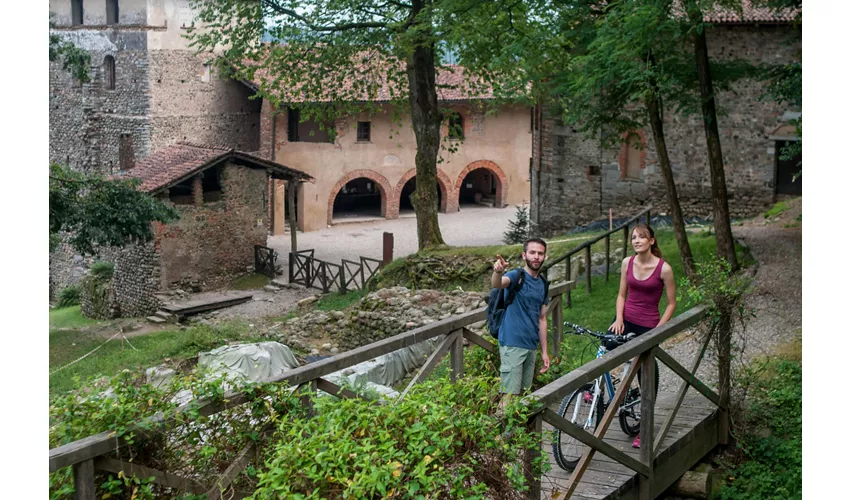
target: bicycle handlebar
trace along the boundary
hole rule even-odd
[[[567,322],[564,322],[564,326],[573,330],[576,335],[589,335],[598,339],[604,343],[609,350],[612,348],[608,345],[612,345],[615,347],[623,344],[631,340],[636,337],[636,334],[630,333],[624,335],[610,334],[602,334],[591,330],[583,326]]]

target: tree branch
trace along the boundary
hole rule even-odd
[[[294,11],[280,6],[275,2],[271,0],[262,0],[262,4],[266,6],[275,12],[292,18],[302,22],[312,31],[325,32],[338,32],[356,29],[375,28],[387,28],[388,24],[384,22],[358,22],[341,24],[326,26],[317,26],[311,23],[308,19]]]

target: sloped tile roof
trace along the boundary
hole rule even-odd
[[[748,24],[755,23],[786,24],[794,21],[799,11],[798,9],[784,9],[780,11],[765,7],[754,7],[752,0],[741,0],[742,9],[740,13],[733,10],[716,8],[706,13],[704,17],[705,22],[720,24]]]
[[[281,178],[293,178],[305,181],[314,181],[313,177],[305,173],[259,157],[230,148],[212,145],[203,145],[186,142],[180,142],[172,146],[157,151],[140,161],[131,169],[113,177],[133,177],[142,180],[139,189],[149,193],[154,193],[178,183],[195,174],[224,161],[237,159],[260,168],[266,168]]]

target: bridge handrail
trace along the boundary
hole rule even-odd
[[[275,383],[287,382],[292,386],[297,386],[317,380],[326,375],[374,358],[432,338],[450,334],[479,321],[486,319],[486,306],[423,326],[292,370],[278,376],[261,381]],[[49,450],[49,471],[53,472],[61,468],[77,464],[95,458],[123,445],[123,441],[111,431],[106,431]],[[195,407],[201,415],[208,416],[242,404],[248,401],[248,396],[240,392],[227,398],[226,403],[219,403],[208,401],[198,401]],[[551,300],[549,312],[560,321],[560,308],[551,306],[559,303],[560,295],[575,287],[575,282],[562,282],[551,285],[549,293]],[[155,415],[138,424],[131,426],[131,430],[144,432],[153,428],[161,428],[171,424],[173,419],[164,420],[161,415]],[[559,342],[556,332],[552,343]]]

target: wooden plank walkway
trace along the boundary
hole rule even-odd
[[[217,293],[211,296],[190,299],[190,300],[162,305],[161,309],[176,315],[181,316],[189,315],[232,306],[251,300],[254,294],[254,291],[228,291],[221,293]]]
[[[653,498],[659,495],[717,445],[717,429],[716,406],[695,390],[690,389],[674,420],[671,428],[661,445],[661,451],[656,461],[653,488]],[[571,498],[584,500],[638,499],[638,477],[637,473],[596,451],[588,469],[585,473]],[[544,451],[548,456],[552,469],[541,478],[542,499],[564,499],[564,493],[571,473],[560,468],[555,461],[551,444],[554,428],[544,421]],[[640,450],[630,447],[633,439],[626,435],[615,419],[603,440],[636,459],[640,460]],[[659,392],[654,421],[657,433],[673,407],[675,396],[674,392]],[[557,404],[550,409],[557,411]]]

